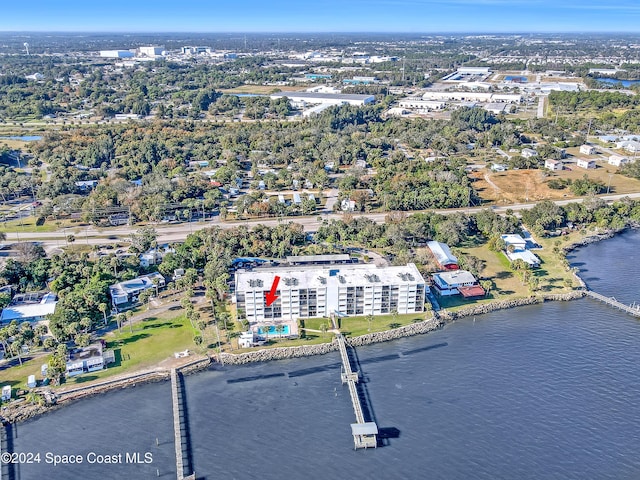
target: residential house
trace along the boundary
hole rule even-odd
[[[158,271],[132,279],[117,283],[109,287],[110,294],[112,301],[112,305],[115,307],[138,302],[138,295],[142,292],[156,287],[154,279],[159,287],[165,287],[165,279]]]
[[[522,150],[521,155],[521,156],[525,158],[529,158],[538,156],[538,152],[537,151],[533,149],[526,148]]]
[[[595,169],[596,167],[596,161],[591,159],[582,158],[577,160],[577,167],[587,169]]]
[[[97,371],[104,369],[107,364],[115,361],[115,357],[112,350],[103,351],[103,343],[95,343],[84,347],[73,350],[69,353],[69,357],[66,363],[66,376],[70,377],[79,375],[85,373]]]
[[[608,159],[608,164],[618,167],[619,167],[629,162],[629,158],[618,155],[610,155]]]
[[[581,154],[589,155],[593,155],[597,152],[596,151],[595,147],[588,145],[585,144],[585,145],[580,146],[579,150]]]
[[[0,318],[0,323],[5,324],[15,320],[20,323],[25,321],[33,323],[46,320],[47,316],[55,312],[57,301],[56,295],[52,293],[30,293],[26,294],[19,294],[14,297],[9,305],[3,309]]]
[[[505,244],[505,254],[510,261],[512,262],[518,259],[522,260],[532,268],[539,267],[540,263],[540,259],[530,251],[527,248],[527,241],[517,234],[505,234],[500,236]]]
[[[465,270],[456,270],[443,272],[432,274],[433,284],[437,293],[442,296],[458,295],[459,294],[465,297],[475,297],[485,295],[485,291],[478,283],[475,277],[469,272]]]
[[[563,162],[553,159],[546,159],[545,162],[545,168],[552,171],[559,171],[563,170]]]

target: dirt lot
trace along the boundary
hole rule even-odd
[[[573,164],[569,165],[570,170],[564,170],[560,172],[546,173],[540,170],[513,170],[502,172],[495,172],[485,169],[472,173],[471,176],[474,180],[474,186],[483,200],[499,204],[530,202],[548,199],[560,199],[575,197],[569,189],[556,190],[549,188],[546,182],[554,178],[570,179],[574,180],[581,178],[586,174],[589,178],[602,181],[605,185],[610,185],[610,193],[615,194],[631,193],[640,191],[640,181],[617,174],[617,168],[598,161],[598,168],[591,170],[580,169]]]

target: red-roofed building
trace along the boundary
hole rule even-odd
[[[457,257],[453,256],[449,248],[446,244],[435,241],[431,241],[427,243],[427,245],[433,254],[437,262],[442,270],[457,270],[459,269]]]

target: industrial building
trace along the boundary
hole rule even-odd
[[[134,58],[134,52],[127,50],[101,50],[99,53],[100,57],[105,58]]]
[[[286,97],[296,106],[304,106],[308,104],[317,104],[340,105],[344,104],[357,105],[373,104],[375,99],[374,95],[350,94],[336,94],[326,93],[306,92],[284,91],[269,95],[271,99],[278,99]]]
[[[139,47],[138,50],[140,56],[152,57],[161,56],[166,48],[163,46],[142,46],[144,47]]]
[[[398,104],[400,108],[408,109],[413,110],[432,111],[437,110],[443,110],[446,106],[445,102],[442,101],[424,100],[420,98],[405,98],[407,99],[400,100]]]
[[[395,311],[401,314],[423,312],[426,282],[414,264],[403,266],[377,267],[371,264],[344,264],[340,265],[321,265],[256,269],[251,271],[238,271],[235,275],[235,297],[239,316],[244,316],[251,325],[292,321],[303,318],[355,315],[383,315]],[[278,297],[270,306],[266,305],[266,294],[271,290],[275,277],[279,277],[276,293]]]
[[[520,103],[522,100],[522,95],[518,94],[504,94],[485,92],[471,92],[449,91],[428,91],[423,94],[422,99],[425,100],[452,101],[469,101],[491,103]]]

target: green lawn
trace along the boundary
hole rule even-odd
[[[384,315],[375,315],[370,325],[366,316],[350,316],[338,319],[337,320],[340,331],[347,335],[354,336],[363,335],[372,332],[376,332],[388,330],[424,320],[427,316],[431,316],[430,312],[410,314],[399,314],[394,317],[392,314]],[[331,329],[331,323],[329,319],[325,318],[313,318],[304,320],[305,328],[317,330],[321,330],[320,326],[324,323]],[[322,336],[322,334],[316,334],[312,332],[307,332],[307,335],[318,335]]]
[[[114,349],[116,363],[105,370],[89,373],[68,379],[64,385],[74,385],[155,366],[163,360],[172,357],[175,352],[187,349],[195,351],[197,346],[193,343],[193,338],[196,332],[184,316],[180,316],[176,318],[151,318],[134,324],[132,333],[127,325],[123,325],[121,332],[115,331],[106,335],[107,347]],[[49,355],[27,362],[22,366],[13,367],[0,371],[0,386],[9,384],[16,388],[25,388],[28,375],[35,374],[37,379],[41,380],[40,371],[41,365],[49,360]]]
[[[31,216],[20,219],[7,221],[0,223],[0,231],[5,232],[31,233],[46,232],[52,232],[57,230],[57,226],[52,223],[46,222],[41,226],[35,225],[36,217]]]

